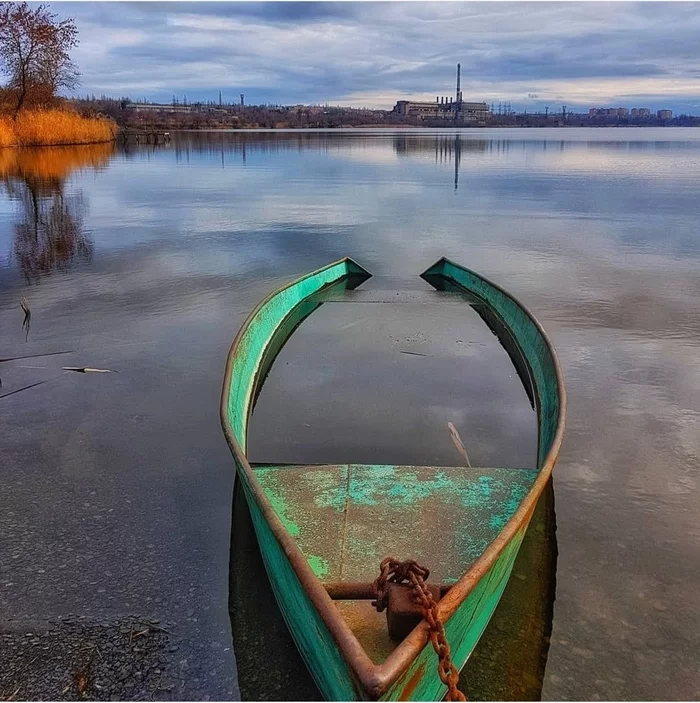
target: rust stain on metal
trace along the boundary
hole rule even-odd
[[[431,644],[438,658],[437,672],[440,679],[447,687],[446,701],[466,701],[466,697],[459,689],[459,669],[454,665],[450,645],[447,640],[444,625],[438,611],[439,588],[428,585],[427,580],[430,575],[430,570],[411,559],[400,561],[392,557],[387,557],[380,563],[380,574],[374,582],[377,597],[373,604],[379,612],[387,608],[387,621],[392,639],[404,638],[424,620],[429,627]],[[408,588],[401,588],[405,581]]]
[[[417,667],[415,671],[402,690],[399,695],[399,701],[406,701],[410,700],[412,694],[416,687],[423,677],[425,672],[425,663],[423,663]]]
[[[324,587],[329,595],[334,600],[373,600],[376,596],[372,583],[337,581],[323,583]],[[435,585],[439,589],[440,597],[442,597],[449,591],[452,586],[448,584]]]
[[[396,584],[390,583],[388,587],[387,596],[387,625],[390,637],[395,641],[401,641],[417,626],[424,616],[424,612],[422,608],[416,601],[412,593],[412,587],[407,584]],[[426,584],[435,602],[440,600],[441,594],[439,585],[431,584]]]

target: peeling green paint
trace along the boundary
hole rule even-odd
[[[333,466],[300,466],[256,467],[255,471],[270,502],[293,537],[319,577],[329,579],[370,580],[382,558],[389,555],[422,560],[438,580],[454,582],[478,559],[516,509],[538,474],[534,470],[445,467],[411,467],[387,465],[337,465]],[[432,530],[441,538],[427,546],[424,539]]]
[[[514,485],[511,488],[510,498],[502,505],[503,509],[501,513],[495,514],[490,518],[490,526],[496,530],[501,530],[512,516],[517,509],[520,503],[527,493],[527,488],[522,486]]]
[[[458,485],[443,472],[438,471],[431,480],[421,480],[415,471],[411,471],[409,467],[399,467],[388,465],[363,465],[358,467],[358,471],[351,471],[348,489],[349,496],[353,504],[367,506],[376,505],[388,499],[393,506],[411,505],[427,498],[439,495],[441,491],[451,491],[458,490]]]
[[[349,467],[343,466],[340,484],[337,480],[337,477],[334,472],[321,470],[314,472],[305,480],[307,485],[316,489],[317,493],[314,500],[317,507],[321,508],[330,507],[339,512],[344,511],[347,501],[347,478]]]
[[[377,497],[376,493],[378,484],[383,484],[387,488],[394,485],[394,480],[396,467],[389,465],[375,465],[370,468],[371,476],[357,478],[356,472],[351,471],[348,489],[348,493],[352,503],[359,505],[370,506],[377,505]]]
[[[481,476],[479,479],[479,485],[481,490],[484,497],[488,499],[491,495],[492,491],[492,485],[493,479],[488,476]]]
[[[507,546],[485,576],[481,578],[475,588],[445,624],[445,631],[452,650],[452,657],[457,667],[461,669],[477,643],[497,605],[507,583],[527,525],[525,525]],[[408,683],[417,671],[435,672],[438,664],[437,657],[432,647],[428,643],[401,677],[382,695],[380,700],[406,700],[404,693]],[[420,701],[441,701],[444,697],[446,688],[437,675],[423,675],[415,687],[411,687],[409,700]]]
[[[257,474],[258,478],[263,486],[267,497],[271,504],[275,512],[280,519],[288,533],[293,537],[299,537],[301,533],[299,526],[292,520],[288,516],[289,509],[282,492],[277,490],[273,487],[273,483],[270,479],[274,475],[270,469],[266,470],[262,469]]]
[[[311,555],[307,557],[307,559],[310,566],[318,578],[322,578],[328,574],[329,566],[329,562],[320,556],[316,555]]]
[[[248,484],[244,477],[242,482],[251,510],[251,515],[267,572],[276,597],[293,638],[317,684],[328,700],[360,700],[361,696],[347,663],[341,654],[336,643],[299,580],[281,546],[264,517],[257,502],[250,497]]]

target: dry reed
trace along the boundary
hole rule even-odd
[[[9,116],[0,116],[0,146],[43,146],[85,144],[112,141],[116,136],[118,128],[111,119],[100,117],[85,117],[69,110],[48,109],[44,110],[30,110],[22,111],[15,120]]]
[[[14,131],[13,120],[6,116],[0,116],[0,147],[15,146],[17,143],[17,139]]]

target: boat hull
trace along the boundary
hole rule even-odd
[[[243,479],[241,485],[245,494],[264,564],[276,601],[289,630],[317,686],[326,700],[354,701],[377,700],[365,692],[347,664],[291,566],[287,557]],[[451,647],[453,660],[458,669],[462,669],[479,640],[500,600],[508,581],[523,538],[529,524],[529,519],[468,597],[445,624],[446,635]],[[429,641],[408,670],[378,699],[388,701],[439,701],[444,697],[445,687],[437,675],[438,659]]]
[[[430,642],[424,620],[382,663],[373,662],[345,621],[291,534],[283,513],[264,490],[246,456],[248,423],[257,394],[277,353],[298,324],[322,303],[318,293],[336,287],[352,288],[370,275],[347,258],[306,276],[272,294],[248,317],[230,351],[222,399],[222,424],[236,463],[237,477],[246,500],[269,581],[287,626],[322,695],[329,700],[440,700],[447,689],[437,675],[438,660]],[[538,499],[551,474],[563,434],[565,399],[560,369],[545,333],[534,319],[511,295],[474,273],[443,258],[422,275],[437,289],[462,291],[483,305],[483,318],[494,330],[504,328],[505,345],[523,381],[530,384],[530,393],[538,415],[538,475],[525,497],[514,506],[500,532],[438,604],[456,668],[463,668],[501,599]]]
[[[292,566],[283,547],[276,538],[243,477],[241,482],[246,498],[263,560],[276,601],[292,636],[317,686],[326,700],[339,700],[343,701],[366,700],[362,688],[341,653],[332,635],[329,631]]]

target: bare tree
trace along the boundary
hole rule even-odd
[[[51,101],[62,88],[74,88],[78,83],[78,70],[70,58],[69,52],[78,44],[78,31],[73,19],[57,20],[57,16],[49,11],[48,6],[43,4],[31,9],[26,2],[2,2],[0,6],[0,70],[7,78],[7,87],[15,102],[14,111],[16,115],[27,104],[45,104]]]

